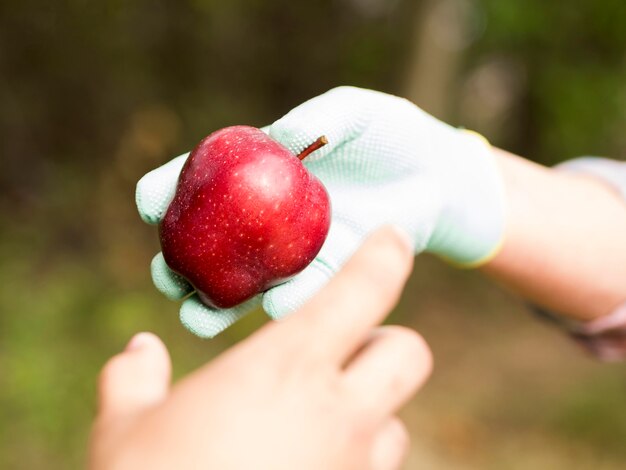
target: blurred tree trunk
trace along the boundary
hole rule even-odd
[[[421,8],[417,9],[414,24],[414,42],[409,60],[407,78],[404,95],[426,111],[442,119],[448,118],[451,111],[454,85],[462,55],[461,39],[466,36],[467,22],[467,3],[459,0],[446,0],[440,1],[430,0],[425,2]]]
[[[457,100],[461,97],[463,84],[460,75],[467,49],[484,33],[486,22],[485,11],[474,0],[428,0],[423,3],[422,8],[417,10],[414,22],[414,42],[410,56],[405,87],[405,95],[426,111],[449,122],[458,112]]]

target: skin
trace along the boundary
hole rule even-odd
[[[621,196],[611,187],[596,177],[552,170],[501,150],[493,149],[501,167],[507,194],[507,226],[504,244],[500,253],[482,269],[497,282],[537,304],[575,320],[592,320],[607,314],[626,301],[626,206]]]
[[[384,228],[371,236],[337,276],[302,309],[283,321],[271,323],[170,388],[170,363],[166,348],[153,334],[141,333],[132,339],[125,351],[110,359],[102,371],[99,384],[99,412],[93,428],[90,453],[90,470],[161,469],[192,469],[207,468],[230,469],[313,470],[326,469],[391,470],[399,467],[407,450],[408,434],[396,414],[424,382],[431,371],[431,355],[422,338],[411,330],[400,327],[376,327],[395,305],[412,267],[412,251],[405,236],[391,228]]]

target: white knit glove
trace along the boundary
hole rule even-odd
[[[406,100],[378,92],[349,87],[339,87],[304,103],[270,126],[268,134],[296,154],[324,134],[330,143],[304,160],[305,166],[322,181],[329,193],[332,207],[332,221],[328,238],[315,260],[302,272],[289,281],[264,293],[262,299],[264,309],[272,318],[279,318],[295,310],[316,293],[341,267],[371,231],[384,224],[393,224],[404,229],[413,242],[416,253],[427,250],[460,265],[477,266],[491,258],[501,245],[504,229],[504,192],[501,177],[488,143],[476,134],[455,129],[437,120]],[[149,223],[159,223],[173,197],[179,173],[187,154],[149,173],[137,185],[137,205],[142,218]],[[203,305],[195,294],[184,301],[181,308],[181,321],[189,330],[202,337],[212,337],[257,306],[261,300],[259,296],[233,309],[215,310]],[[171,299],[181,299],[194,290],[187,282],[168,268],[160,254],[152,261],[152,274],[156,287]]]

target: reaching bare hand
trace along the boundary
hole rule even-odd
[[[289,469],[310,470],[357,469],[390,470],[399,467],[407,450],[408,434],[395,412],[409,400],[426,379],[431,369],[431,355],[421,336],[408,329],[396,326],[376,327],[395,305],[412,266],[412,249],[395,229],[384,228],[373,235],[328,285],[299,311],[283,321],[270,324],[170,388],[170,364],[166,348],[156,336],[145,333],[135,336],[124,352],[112,358],[103,369],[100,381],[100,406],[92,437],[89,467],[93,470],[158,469]]]

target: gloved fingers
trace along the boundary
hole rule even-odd
[[[161,220],[174,196],[179,174],[189,154],[184,154],[174,159],[160,167],[148,173],[141,178],[137,184],[136,191],[136,204],[142,220],[149,224],[158,224]]]
[[[300,105],[270,126],[270,136],[284,145],[293,153],[297,155],[321,136],[326,136],[328,144],[311,156],[307,157],[307,161],[314,161],[328,154],[338,147],[359,136],[368,125],[370,117],[364,105],[367,100],[368,94],[376,92],[349,87],[340,87],[331,90]]]
[[[195,290],[192,285],[182,276],[171,270],[167,265],[164,259],[162,252],[159,252],[153,259],[151,263],[151,273],[153,282],[156,288],[169,299],[174,301],[182,299]]]
[[[260,303],[261,296],[257,296],[238,306],[228,309],[219,310],[210,308],[201,302],[197,295],[193,295],[182,303],[180,311],[180,318],[181,322],[189,331],[198,336],[204,338],[212,338],[258,307]]]

